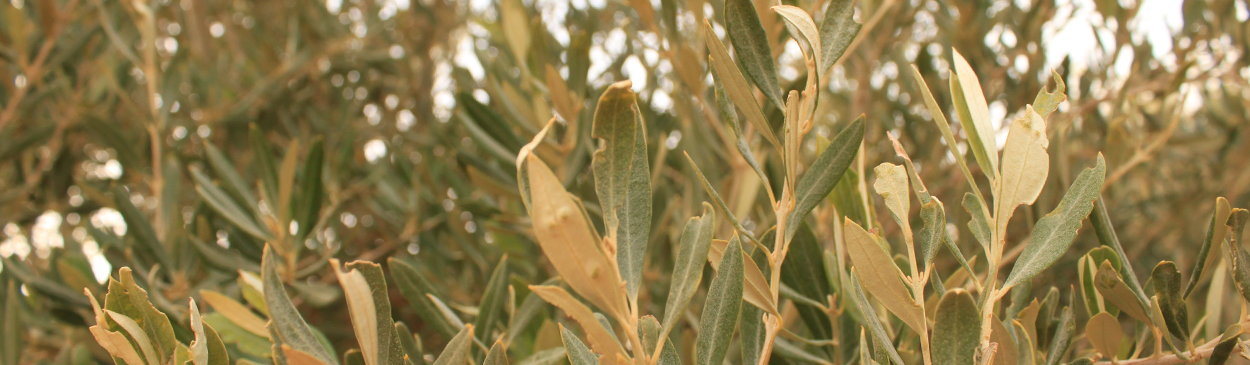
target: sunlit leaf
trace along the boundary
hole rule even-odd
[[[625,351],[610,330],[602,326],[592,311],[562,288],[553,286],[529,286],[533,293],[539,296],[549,303],[559,308],[580,325],[586,334],[591,348],[601,355],[612,357],[618,355],[625,356]]]
[[[922,255],[922,261],[927,268],[935,258],[943,242],[947,235],[946,222],[944,207],[940,200],[934,198],[928,203],[924,204],[921,208],[920,216],[923,223],[923,227],[916,239]]]
[[[1038,93],[1032,105],[1042,118],[1045,119],[1054,111],[1058,108],[1059,104],[1067,99],[1065,92],[1066,86],[1062,76],[1056,71],[1051,69],[1052,78],[1056,83],[1056,88],[1054,92],[1048,92],[1044,86]]]
[[[1007,225],[1016,208],[1020,205],[1033,204],[1046,182],[1050,163],[1048,151],[1049,142],[1047,138],[1045,121],[1028,105],[1023,116],[1012,123],[1003,151],[1000,180],[995,181],[995,231],[999,240],[1003,240]],[[1002,242],[991,242],[991,248],[997,247]],[[1102,179],[1098,179],[1100,188]]]
[[[960,117],[960,122],[969,141],[969,145],[973,150],[979,165],[993,183],[997,180],[998,172],[998,150],[995,139],[995,131],[991,121],[987,103],[978,78],[975,72],[961,54],[956,50],[952,49],[955,75],[951,77],[951,89],[955,107]]]
[[[844,231],[848,255],[856,268],[862,274],[861,279],[865,288],[889,310],[915,331],[919,333],[927,328],[922,308],[915,303],[901,280],[901,273],[891,258],[890,254],[883,250],[875,237],[855,223],[847,220]]]
[[[217,292],[209,290],[201,290],[200,295],[216,312],[220,313],[237,325],[250,332],[259,336],[267,337],[266,320],[254,314],[251,310],[234,300]]]
[[[668,336],[661,337],[661,327],[659,322],[652,316],[644,316],[639,322],[638,330],[640,339],[643,343],[644,347],[643,349],[646,354],[654,354],[655,347],[660,345],[661,341],[663,342],[663,347],[656,361],[657,365],[681,365],[681,360],[676,347]]]
[[[1095,167],[1086,169],[1074,180],[1057,207],[1038,221],[1030,234],[1028,245],[1017,259],[1011,273],[1003,284],[1003,288],[1009,288],[1033,277],[1055,262],[1067,252],[1084,220],[1093,208],[1093,203],[1097,199],[1103,184],[1106,167],[1103,158],[1099,155]],[[1002,181],[1007,184],[1012,178],[1005,174]],[[1008,167],[1011,160],[1004,158],[1004,168]]]

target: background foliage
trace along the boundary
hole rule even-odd
[[[747,229],[761,233],[772,221],[751,166],[742,160],[715,104],[701,27],[705,18],[724,37],[726,5],[720,1],[404,1],[261,2],[14,0],[0,6],[0,215],[3,263],[5,364],[108,361],[85,328],[94,321],[84,288],[102,296],[104,278],[128,265],[157,308],[171,317],[178,338],[189,336],[187,298],[203,302],[204,288],[239,298],[249,295],[236,270],[259,272],[264,242],[285,242],[298,308],[340,354],[356,345],[345,301],[325,258],[385,262],[389,256],[413,268],[457,316],[478,320],[490,288],[510,287],[520,307],[528,288],[554,276],[535,242],[529,217],[517,193],[516,152],[555,115],[558,148],[538,151],[595,220],[603,216],[591,171],[595,102],[612,82],[629,79],[638,95],[653,196],[648,255],[638,296],[644,313],[662,313],[684,221],[702,214],[707,197],[686,158],[698,166]],[[1002,142],[1010,123],[1055,72],[1067,82],[1068,98],[1047,122],[1051,174],[1037,201],[1017,214],[1007,241],[1020,242],[1036,220],[1059,204],[1065,190],[1101,151],[1106,158],[1105,204],[1134,271],[1145,275],[1161,260],[1174,260],[1185,274],[1195,265],[1219,195],[1235,208],[1250,205],[1250,146],[1246,0],[1183,1],[1168,40],[1144,36],[1143,28],[1168,26],[1137,20],[1142,2],[1019,2],[864,0],[853,4],[862,29],[821,87],[814,134],[831,139],[862,113],[866,116],[864,146],[850,175],[872,182],[877,162],[898,162],[886,133],[900,139],[932,195],[942,200],[963,252],[977,252],[958,203],[968,186],[932,122],[909,66],[915,64],[944,110],[950,110],[951,49],[958,49],[979,76]],[[755,3],[784,90],[801,89],[808,77],[799,46],[765,0]],[[456,333],[425,318],[424,306],[392,285],[393,313],[432,349],[441,349]],[[1033,297],[1077,284],[1077,260],[1099,242],[1087,225],[1066,255],[1034,281]],[[558,316],[546,308],[528,326],[509,334],[514,360],[559,344]],[[1075,58],[1051,56],[1064,24],[1085,21],[1098,41],[1092,52]],[[888,237],[900,237],[880,196],[868,194],[873,209],[857,214]],[[1215,338],[1238,314],[1226,309],[1207,321],[1202,337]],[[688,360],[698,328],[684,325],[672,335]],[[1194,296],[1190,308],[1237,308],[1234,294],[1221,303]],[[834,223],[815,217],[817,242],[833,242]],[[763,112],[779,127],[782,112],[761,93]],[[821,15],[825,1],[797,1],[791,4]],[[813,137],[801,149],[809,162],[823,146]],[[941,255],[936,265],[949,273],[959,264]],[[728,237],[734,229],[722,222],[713,236]],[[1089,343],[1078,341],[1074,353],[1092,353]],[[490,280],[497,267],[506,268],[506,280]],[[770,175],[783,173],[778,163],[764,163]],[[1089,314],[1078,310],[1076,323],[1086,323]],[[706,284],[693,301],[705,302]]]

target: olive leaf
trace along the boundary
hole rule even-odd
[[[955,76],[951,77],[951,91],[955,106],[960,118],[960,122],[969,141],[969,147],[973,150],[975,158],[989,179],[991,183],[995,183],[999,175],[998,152],[995,139],[995,131],[991,121],[987,103],[977,76],[969,64],[958,51],[952,49],[954,65]]]
[[[395,334],[398,339],[404,354],[405,365],[423,365],[426,363],[422,347],[419,338],[413,334],[405,324],[396,320],[394,323]]]
[[[1106,358],[1115,358],[1124,334],[1118,321],[1114,316],[1106,312],[1095,314],[1087,323],[1085,329],[1085,335],[1093,347]]]
[[[490,348],[487,355],[482,364],[483,365],[508,365],[508,360],[506,354],[506,348],[501,339],[495,342]]]
[[[1240,336],[1242,333],[1242,328],[1241,324],[1233,324],[1226,329],[1219,339],[1211,354],[1208,365],[1224,365],[1230,357],[1233,351],[1240,342]]]
[[[782,90],[777,81],[777,73],[773,58],[767,33],[761,22],[753,1],[749,0],[726,0],[724,7],[725,27],[738,59],[746,74],[771,102],[779,109],[784,109]]]
[[[723,119],[729,124],[736,140],[735,147],[743,158],[752,168],[760,178],[763,186],[771,187],[771,183],[760,162],[756,159],[740,123],[738,119],[737,113],[727,95],[720,78],[716,73],[716,69],[712,69],[714,85],[714,94],[720,116]],[[737,1],[749,1],[747,0],[730,0],[730,4]]]
[[[1185,302],[1181,295],[1181,275],[1172,261],[1162,261],[1152,270],[1151,277],[1155,293],[1159,300],[1160,310],[1167,328],[1172,335],[1180,338],[1184,342],[1189,343],[1189,328],[1188,313]]]
[[[1015,337],[1018,348],[1017,351],[1018,355],[1016,363],[1020,365],[1034,365],[1036,361],[1035,348],[1035,344],[1030,333],[1022,323],[1018,320],[1011,320],[1013,334]]]
[[[809,225],[804,224],[799,227],[793,238],[784,265],[780,266],[781,274],[782,292],[792,288],[797,295],[811,300],[809,301],[795,300],[796,307],[803,322],[807,326],[811,339],[832,339],[834,334],[829,315],[825,310],[828,305],[823,302],[832,294],[820,243]],[[748,271],[755,264],[752,260],[747,260]],[[748,285],[751,281],[748,274]],[[767,262],[765,257],[762,261]],[[765,291],[769,288],[764,286]]]
[[[528,357],[517,362],[517,365],[555,365],[562,364],[567,357],[567,350],[562,346],[558,346],[549,349],[538,351]]]
[[[445,338],[452,338],[458,331],[444,318],[437,306],[426,294],[437,295],[433,285],[417,269],[405,260],[393,257],[388,259],[388,267],[392,276],[395,280],[400,292],[424,322],[426,326],[432,327],[436,333]]]
[[[558,178],[536,155],[528,154],[523,164],[528,168],[528,178],[534,233],[543,252],[563,279],[573,290],[596,306],[618,318],[625,318],[625,304],[620,285],[622,281],[617,270],[600,246],[603,241],[594,230],[578,200],[566,191]]]
[[[744,256],[743,264],[744,278],[744,288],[743,299],[750,304],[772,314],[778,314],[776,303],[772,297],[768,280],[758,264],[744,251],[740,253]],[[714,270],[718,270],[731,241],[741,241],[736,233],[730,241],[722,240],[712,240],[712,244],[707,256],[707,260],[712,266]],[[785,273],[783,268],[783,286],[786,282]]]
[[[961,289],[951,289],[943,295],[937,307],[932,338],[931,351],[934,362],[940,364],[973,364],[976,349],[979,344],[980,324],[979,311],[971,294]]]
[[[1002,321],[995,316],[991,322],[992,331],[991,332],[991,342],[997,344],[997,351],[994,357],[993,365],[1016,365],[1019,356],[1016,342]]]
[[[1085,169],[1073,182],[1057,207],[1038,221],[1030,234],[1028,245],[1018,257],[1011,273],[1003,284],[1003,288],[1009,288],[1033,277],[1062,257],[1071,245],[1083,221],[1090,213],[1102,187],[1106,168],[1104,159],[1099,153],[1095,167]],[[1010,161],[1004,153],[1004,168],[1009,168]],[[1011,176],[1005,174],[1002,181],[1006,184],[1012,180]]]
[[[787,241],[793,238],[796,230],[813,208],[827,197],[846,172],[855,158],[865,133],[864,116],[861,115],[832,139],[828,147],[824,149],[799,180],[795,188],[795,209],[787,219],[786,229]]]
[[[820,32],[811,16],[804,9],[790,5],[777,5],[770,8],[775,12],[782,16],[789,26],[798,31],[798,33],[808,46],[811,53],[811,57],[815,60],[815,65],[824,65],[822,58],[824,53],[820,36]],[[824,71],[818,69],[818,73]]]
[[[866,324],[878,346],[885,349],[891,361],[900,364],[904,363],[898,354],[889,335],[885,331],[873,306],[868,300],[860,283],[861,279],[858,274],[858,267],[852,267],[850,274],[850,282],[854,289],[854,300],[857,306],[863,315],[862,321]],[[861,339],[865,338],[861,332]],[[861,341],[861,348],[865,344]],[[927,327],[925,327],[925,333],[927,333]]]
[[[925,103],[947,146],[959,146],[955,138],[945,114],[937,103],[919,70],[915,65],[912,65],[913,75],[917,82]],[[963,154],[959,152],[958,147],[955,147],[950,150],[966,179],[972,188],[970,194],[976,194],[978,200],[985,200],[980,197],[981,192],[964,158]],[[849,3],[853,0],[842,0]]]
[[[560,325],[561,338],[563,342],[569,362],[573,365],[597,365],[599,362],[598,357],[574,334],[562,325]]]
[[[626,80],[610,85],[601,96],[595,109],[591,137],[602,139],[604,143],[594,154],[592,165],[596,192],[603,211],[604,226],[610,239],[616,244],[616,260],[630,298],[636,298],[641,279],[651,220],[652,204],[650,178],[644,125],[630,81]]]
[[[464,364],[470,359],[470,350],[473,344],[474,328],[472,325],[466,325],[458,334],[449,341],[443,351],[434,362],[433,365],[459,365]]]
[[[238,228],[259,239],[267,241],[271,241],[275,239],[271,232],[257,223],[252,215],[246,212],[233,201],[228,195],[215,185],[197,168],[193,167],[189,170],[197,183],[196,191],[205,202],[215,211]]]
[[[625,352],[611,331],[602,325],[591,310],[563,289],[555,286],[538,286],[532,285],[528,288],[534,293],[549,303],[559,308],[580,325],[585,333],[592,349],[603,356],[614,357],[618,355],[625,356]]]
[[[685,157],[698,178],[705,192],[712,197],[712,201],[718,212],[724,215],[737,232],[739,234],[746,237],[756,245],[760,244],[732,213],[721,197],[714,189],[698,167],[693,161],[687,152]]]
[[[1038,93],[1032,105],[1044,120],[1054,111],[1058,108],[1059,104],[1067,99],[1065,92],[1066,86],[1062,76],[1056,71],[1051,69],[1052,78],[1056,83],[1056,90],[1053,92],[1048,92],[1044,86]]]
[[[695,365],[718,365],[723,362],[735,329],[742,304],[744,283],[743,272],[743,256],[735,253],[742,251],[740,241],[732,240],[726,250],[727,254],[723,257],[716,275],[712,280],[699,322],[699,330],[695,347]]]
[[[262,184],[261,197],[265,200],[271,202],[276,202],[278,198],[279,184],[278,169],[273,159],[272,151],[264,136],[264,132],[254,122],[249,125],[249,141],[251,146],[251,150]]]
[[[482,343],[489,343],[492,330],[500,320],[504,310],[504,305],[508,297],[508,258],[506,254],[499,261],[488,280],[478,307],[478,314],[473,325],[478,332],[476,339]]]
[[[1195,258],[1195,265],[1191,272],[1189,281],[1184,292],[1184,298],[1188,298],[1204,275],[1208,267],[1214,264],[1218,257],[1219,247],[1223,243],[1228,230],[1224,223],[1228,220],[1231,213],[1229,202],[1223,197],[1217,197],[1214,211],[1204,241]]]
[[[133,319],[125,315],[106,309],[104,311],[112,321],[118,325],[129,337],[134,344],[138,345],[140,351],[144,358],[148,360],[148,364],[154,365],[166,362],[167,356],[163,354],[158,355],[154,344],[142,327]],[[170,354],[172,356],[172,348]]]
[[[910,205],[910,190],[907,173],[905,167],[886,162],[881,164],[874,168],[875,180],[873,186],[874,190],[884,198],[886,206],[890,214],[899,225],[903,232],[904,237],[911,237],[911,227],[909,219]]]
[[[705,259],[708,255],[715,223],[715,215],[709,203],[703,202],[703,215],[699,217],[691,217],[687,222],[678,242],[680,245],[672,273],[670,287],[665,307],[663,324],[660,337],[667,337],[684,312],[687,306],[699,288],[702,278]]]
[[[1136,299],[1134,295],[1121,278],[1119,274],[1111,265],[1109,261],[1103,261],[1095,277],[1095,287],[1100,294],[1108,301],[1128,314],[1135,319],[1144,323],[1153,323],[1146,311]]]
[[[379,264],[365,261],[353,261],[344,266],[336,259],[329,259],[335,274],[343,289],[354,331],[366,365],[381,365],[402,364],[404,355],[403,348],[395,334],[385,276]]]
[[[1067,351],[1075,334],[1075,323],[1072,308],[1065,305],[1061,311],[1059,316],[1056,322],[1053,336],[1050,340],[1046,358],[1046,365],[1058,365]]]
[[[1250,253],[1247,252],[1241,242],[1225,241],[1230,255],[1232,256],[1231,266],[1234,283],[1238,291],[1246,301],[1250,301]],[[1239,213],[1233,216],[1243,222],[1239,224],[1243,226],[1247,216],[1250,216],[1250,212],[1244,210],[1238,209]],[[1237,233],[1238,239],[1240,239],[1240,232]]]
[[[117,326],[111,325],[107,315],[89,289],[83,289],[90,301],[95,315],[96,323],[88,328],[98,343],[116,360],[121,360],[128,364],[148,364],[124,335],[118,330],[109,329]],[[6,296],[6,309],[17,301],[15,286],[10,285],[8,294]]]
[[[271,316],[268,326],[270,337],[276,348],[273,352],[281,352],[281,346],[285,344],[295,349],[306,353],[326,365],[336,365],[340,363],[323,346],[308,324],[295,307],[286,291],[285,286],[278,273],[280,269],[278,260],[270,245],[266,245],[262,257],[262,278],[264,282],[264,290],[265,298]]]
[[[317,138],[310,145],[302,171],[300,191],[300,196],[293,211],[295,220],[298,225],[298,230],[295,236],[296,247],[300,247],[309,233],[313,231],[319,220],[324,193],[324,186],[322,180],[325,154],[323,150],[323,142],[322,138]]]
[[[709,63],[717,76],[723,77],[722,83],[730,100],[742,111],[746,118],[766,140],[779,150],[783,147],[773,132],[771,127],[751,92],[746,80],[742,73],[732,61],[725,47],[717,38],[710,24],[704,21],[703,36],[709,50]]]
[[[991,229],[989,225],[991,221],[986,210],[984,201],[977,195],[970,192],[965,194],[961,204],[969,214],[970,218],[968,225],[969,229],[974,237],[981,246],[986,254],[990,253]]]
[[[1033,204],[1046,182],[1050,163],[1047,151],[1049,144],[1046,133],[1046,122],[1028,105],[1024,116],[1013,122],[1003,149],[1001,179],[995,182],[996,196],[994,221],[996,224],[995,231],[1000,242],[991,242],[991,248],[1001,244],[1006,231],[1006,227],[1017,206],[1027,204]],[[1100,188],[1102,174],[1098,174]],[[990,143],[994,143],[991,134]]]
[[[920,214],[923,226],[917,239],[922,256],[924,267],[928,267],[935,258],[941,247],[943,240],[947,237],[946,220],[943,203],[935,197],[930,202],[923,205]]]
[[[822,75],[826,74],[831,66],[843,55],[863,26],[853,19],[855,0],[834,0],[829,3],[825,10],[825,14],[819,29],[819,36],[823,53],[818,71]]]
[[[1114,316],[1119,315],[1119,309],[1105,300],[1095,287],[1094,278],[1102,262],[1109,262],[1117,272],[1122,272],[1120,259],[1110,247],[1101,246],[1091,250],[1079,259],[1077,264],[1078,278],[1087,313],[1092,316],[1100,312],[1107,312]]]
[[[261,336],[268,336],[268,331],[265,327],[266,321],[238,302],[217,292],[209,290],[201,290],[200,295],[216,312],[220,313],[240,327],[254,334]]]
[[[150,357],[141,347],[140,351],[148,362],[158,364],[172,361],[180,343],[176,340],[174,331],[168,316],[156,309],[149,299],[148,292],[139,286],[135,280],[132,272],[127,266],[118,270],[118,280],[109,278],[108,291],[105,297],[104,311],[107,315],[105,319],[112,319],[108,330],[116,330],[119,325],[118,318],[130,319],[136,327],[124,329],[133,341],[142,346],[146,341],[153,352]],[[140,341],[135,331],[141,332],[148,340]]]
[[[661,337],[661,326],[654,316],[647,315],[640,319],[638,328],[639,336],[644,346],[644,352],[649,354],[654,353],[655,347],[660,345],[661,341],[663,342],[663,347],[656,361],[656,365],[681,365],[681,360],[678,354],[676,347],[668,336]]]
[[[926,330],[926,323],[922,308],[913,301],[901,279],[901,273],[889,255],[877,242],[877,238],[849,219],[845,223],[844,232],[848,255],[856,268],[863,273],[862,279],[866,288],[892,313],[899,317],[908,326],[918,333]]]

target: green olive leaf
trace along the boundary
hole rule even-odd
[[[863,26],[853,19],[855,0],[834,0],[826,7],[824,17],[820,25],[819,36],[823,53],[818,71],[821,75],[825,75],[834,63],[841,58]]]
[[[560,325],[561,338],[563,342],[569,362],[573,365],[597,365],[600,359],[573,333],[562,325]]]
[[[340,364],[326,349],[293,304],[287,292],[279,273],[279,261],[270,245],[265,246],[262,259],[262,275],[265,298],[271,316],[268,327],[271,334],[270,338],[274,341],[275,352],[281,352],[281,346],[285,345],[308,354],[324,364],[331,365]]]
[[[762,24],[753,1],[749,0],[726,0],[724,6],[725,28],[736,53],[738,60],[746,74],[773,104],[779,109],[784,109],[782,90],[777,81],[777,73],[773,58],[767,33]]]
[[[1154,292],[1159,299],[1161,313],[1167,328],[1172,335],[1180,338],[1184,342],[1189,343],[1189,328],[1188,313],[1185,302],[1181,295],[1181,275],[1172,261],[1161,261],[1152,271],[1150,280],[1153,284]]]
[[[508,265],[508,258],[505,254],[496,266],[483,289],[484,291],[478,307],[478,314],[473,325],[477,331],[477,340],[482,343],[489,343],[492,330],[501,319],[504,311],[504,305],[508,297],[508,280],[509,274]]]
[[[1073,312],[1070,306],[1064,306],[1056,322],[1053,336],[1050,340],[1045,365],[1058,365],[1067,351],[1075,334],[1075,324]]]
[[[667,337],[684,313],[690,301],[699,289],[715,225],[715,215],[709,203],[703,202],[703,215],[699,217],[691,217],[687,222],[678,242],[680,245],[672,273],[670,287],[667,300],[665,305],[663,325],[659,337]]]
[[[421,318],[426,326],[432,327],[434,332],[445,338],[454,337],[458,330],[449,323],[426,294],[439,295],[435,288],[417,268],[405,260],[393,257],[388,259],[388,267],[392,276],[395,280],[400,292],[407,300],[409,304]]]
[[[886,332],[876,313],[874,308],[865,295],[862,285],[860,283],[862,279],[858,275],[858,267],[852,267],[850,274],[850,282],[854,289],[854,300],[857,306],[863,315],[863,321],[870,331],[878,347],[884,348],[891,361],[900,364],[904,363],[897,352],[890,337]],[[861,333],[861,338],[865,337]],[[927,327],[925,331],[927,334]]]
[[[724,46],[716,36],[710,24],[704,21],[703,36],[710,52],[709,57],[709,64],[715,71],[716,75],[723,77],[722,83],[730,100],[742,111],[746,118],[766,140],[780,151],[782,146],[778,140],[751,91],[744,76],[733,62]]]
[[[699,330],[695,347],[695,365],[719,365],[723,362],[736,326],[743,300],[744,279],[743,272],[743,256],[739,254],[724,254],[715,277],[712,281],[699,323]],[[734,253],[743,251],[738,240],[730,241],[730,243],[725,252]]]
[[[1033,277],[1061,258],[1074,241],[1082,222],[1090,213],[1102,187],[1106,168],[1103,158],[1099,153],[1096,166],[1092,168],[1086,168],[1073,182],[1057,207],[1038,221],[1030,234],[1027,245],[1016,261],[1012,271],[1002,286],[1009,288]],[[1007,182],[1012,179],[1005,174],[1002,181]],[[1004,168],[1010,160],[1004,157]]]
[[[943,295],[937,307],[932,338],[931,351],[934,362],[938,364],[972,364],[979,344],[980,324],[980,315],[975,300],[971,294],[962,289],[951,289]]]
[[[474,329],[472,325],[466,325],[458,334],[449,341],[443,351],[432,364],[435,365],[458,365],[465,364],[469,359],[474,336]]]
[[[947,236],[946,220],[943,203],[936,198],[932,198],[930,202],[922,205],[920,215],[923,226],[917,239],[924,263],[924,267],[928,267],[935,258],[940,248],[943,241]],[[959,252],[954,254],[962,256]]]
[[[815,206],[827,197],[846,172],[855,158],[865,133],[864,116],[862,115],[836,135],[830,142],[829,147],[824,149],[799,180],[795,188],[796,201],[794,210],[787,219],[786,229],[787,241],[793,238],[794,234],[798,227]]]
[[[1188,298],[1204,275],[1207,269],[1213,266],[1219,255],[1219,246],[1223,243],[1228,231],[1227,226],[1223,223],[1228,220],[1231,213],[1229,202],[1223,197],[1217,197],[1215,207],[1212,218],[1209,224],[1205,239],[1195,258],[1195,265],[1191,272],[1189,281],[1184,292],[1184,298]]]
[[[631,90],[632,84],[627,80],[611,84],[601,96],[595,110],[591,136],[603,140],[603,144],[594,154],[592,165],[596,192],[603,211],[604,224],[608,235],[617,245],[616,257],[621,277],[625,280],[629,298],[636,298],[642,277],[642,271],[650,229],[652,206],[650,176],[645,135],[645,126],[639,113],[635,93]]]

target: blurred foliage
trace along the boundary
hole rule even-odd
[[[775,222],[766,206],[770,195],[741,153],[716,104],[702,30],[706,19],[728,46],[724,1],[552,1],[355,0],[319,2],[14,0],[0,4],[0,204],[3,305],[0,364],[108,362],[86,327],[97,322],[84,288],[104,302],[104,274],[119,280],[128,266],[156,309],[168,316],[178,340],[189,344],[195,335],[188,298],[224,313],[203,289],[271,315],[253,300],[267,241],[282,257],[280,277],[294,289],[293,303],[327,343],[335,360],[357,344],[342,291],[327,259],[376,261],[387,267],[393,316],[422,338],[424,349],[442,349],[460,331],[451,318],[479,318],[491,288],[503,289],[509,355],[520,360],[561,345],[560,317],[529,293],[528,285],[544,283],[556,274],[541,253],[517,189],[517,152],[554,116],[558,121],[549,142],[536,149],[572,194],[581,199],[599,232],[605,232],[591,167],[596,100],[616,81],[632,80],[647,145],[653,208],[639,304],[642,313],[662,313],[685,220],[701,214],[708,197],[691,167],[694,162],[745,228],[761,236]],[[979,77],[1002,143],[1010,124],[1056,73],[1066,82],[1068,98],[1048,119],[1050,170],[1045,190],[1011,222],[1004,264],[1019,256],[1036,220],[1058,205],[1067,188],[1101,151],[1106,158],[1105,211],[1126,252],[1128,266],[1143,277],[1161,260],[1175,261],[1184,274],[1207,259],[1198,253],[1218,220],[1217,195],[1234,207],[1250,206],[1250,131],[1246,103],[1250,98],[1250,33],[1245,0],[1182,1],[1167,40],[1144,36],[1146,29],[1169,26],[1139,19],[1144,1],[1032,2],[861,0],[852,5],[862,30],[819,84],[819,108],[801,152],[805,162],[861,114],[866,116],[864,144],[841,187],[875,180],[871,166],[898,161],[887,134],[898,138],[933,196],[947,203],[946,218],[962,252],[978,252],[960,202],[969,185],[934,124],[910,68],[914,64],[950,121],[957,121],[948,85],[956,48]],[[1097,273],[1098,267],[1079,267],[1101,238],[1086,227],[1069,250],[1021,298],[1037,297],[1054,318],[1063,288],[1063,306],[1082,302],[1066,289],[1086,283],[1072,272]],[[767,0],[754,1],[784,91],[802,90],[809,77],[800,46]],[[1202,322],[1198,338],[1215,339],[1238,317],[1234,283],[1217,274],[1196,286],[1231,295],[1185,296]],[[892,239],[901,235],[879,196],[839,187],[831,200],[868,199],[870,205],[838,205],[836,211]],[[236,359],[265,361],[251,331],[221,328],[236,322],[207,315]],[[808,219],[821,248],[832,248],[839,222],[825,203]],[[849,320],[835,323],[856,341],[820,358],[841,360],[858,356],[859,325]],[[684,359],[691,359],[698,325],[689,320],[671,334]],[[760,156],[773,193],[780,196],[785,169],[777,156]],[[762,92],[756,95],[773,130],[781,128],[783,111]],[[1070,58],[1050,53],[1083,35],[1093,51]],[[786,1],[822,20],[827,1]],[[804,362],[805,350],[792,342],[778,361]],[[934,264],[950,273],[960,264],[944,254]],[[1092,354],[1093,347],[1077,341],[1070,358]],[[477,329],[481,348],[490,346],[490,327]],[[721,221],[713,236],[727,238],[735,228]],[[973,163],[969,165],[985,192],[991,185]],[[1077,324],[1098,311],[1077,311]],[[767,148],[761,137],[750,148]]]

